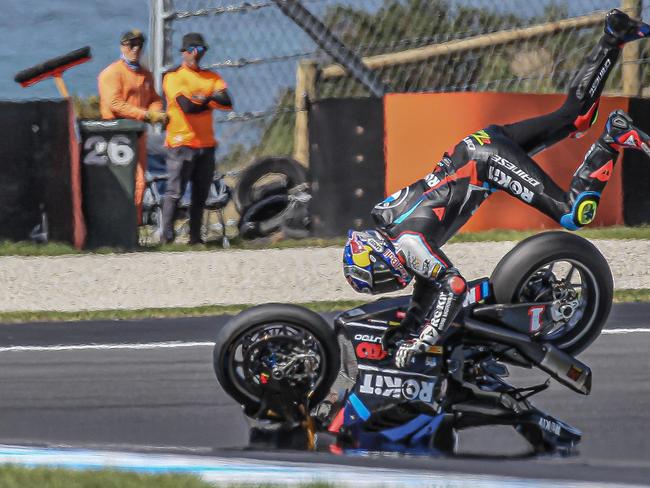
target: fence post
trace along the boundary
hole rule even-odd
[[[641,96],[642,92],[641,66],[639,61],[641,56],[641,44],[637,42],[630,42],[625,45],[623,49],[622,75],[623,93],[624,96],[636,97]],[[633,18],[640,18],[642,13],[642,0],[621,0],[621,9]]]
[[[309,144],[308,115],[309,105],[315,98],[316,88],[317,66],[315,62],[310,60],[302,60],[298,65],[296,75],[295,104],[294,150],[294,159],[305,166],[309,167]]]

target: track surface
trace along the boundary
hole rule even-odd
[[[461,434],[461,447],[466,456],[454,459],[387,457],[340,457],[327,454],[241,451],[246,442],[247,425],[239,408],[220,390],[212,372],[210,344],[217,330],[229,317],[218,317],[112,322],[0,325],[0,444],[65,445],[124,450],[177,452],[294,461],[304,461],[504,475],[532,478],[567,479],[645,484],[650,483],[650,332],[605,333],[581,358],[594,369],[593,394],[586,398],[556,384],[535,399],[535,404],[585,432],[579,455],[570,458],[512,459],[525,445],[508,428],[486,429]],[[608,331],[650,327],[650,304],[615,305],[607,327]],[[545,379],[537,373],[512,371],[515,379]],[[494,459],[485,456],[494,453],[507,456]],[[123,345],[108,349],[103,345]]]

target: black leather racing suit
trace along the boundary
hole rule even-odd
[[[440,249],[467,221],[491,193],[498,190],[504,191],[541,211],[567,228],[574,230],[592,220],[602,191],[608,179],[617,156],[617,151],[600,140],[593,145],[575,174],[568,191],[562,190],[538,165],[530,156],[566,137],[589,128],[595,120],[600,95],[607,79],[619,56],[620,48],[614,37],[605,34],[589,55],[571,84],[564,104],[553,113],[503,126],[492,125],[465,138],[455,146],[452,153],[446,153],[430,174],[392,195],[375,207],[372,212],[377,227],[389,237],[415,277],[415,286],[410,306],[400,328],[418,329],[423,325],[441,331],[451,322],[461,307],[466,293],[465,281]]]

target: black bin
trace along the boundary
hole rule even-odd
[[[82,137],[82,176],[83,208],[87,231],[86,247],[93,248],[106,246],[130,249],[136,247],[138,242],[137,213],[134,201],[135,181],[135,172],[138,161],[138,138],[145,129],[145,124],[140,121],[125,119],[115,120],[88,120],[80,121],[80,129]]]

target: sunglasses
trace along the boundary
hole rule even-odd
[[[136,40],[130,40],[122,43],[122,45],[127,46],[132,49],[136,47],[138,47],[142,48],[144,44],[144,42],[140,40],[134,39]]]
[[[206,48],[203,46],[191,46],[186,50],[191,54],[203,54],[206,52]]]

